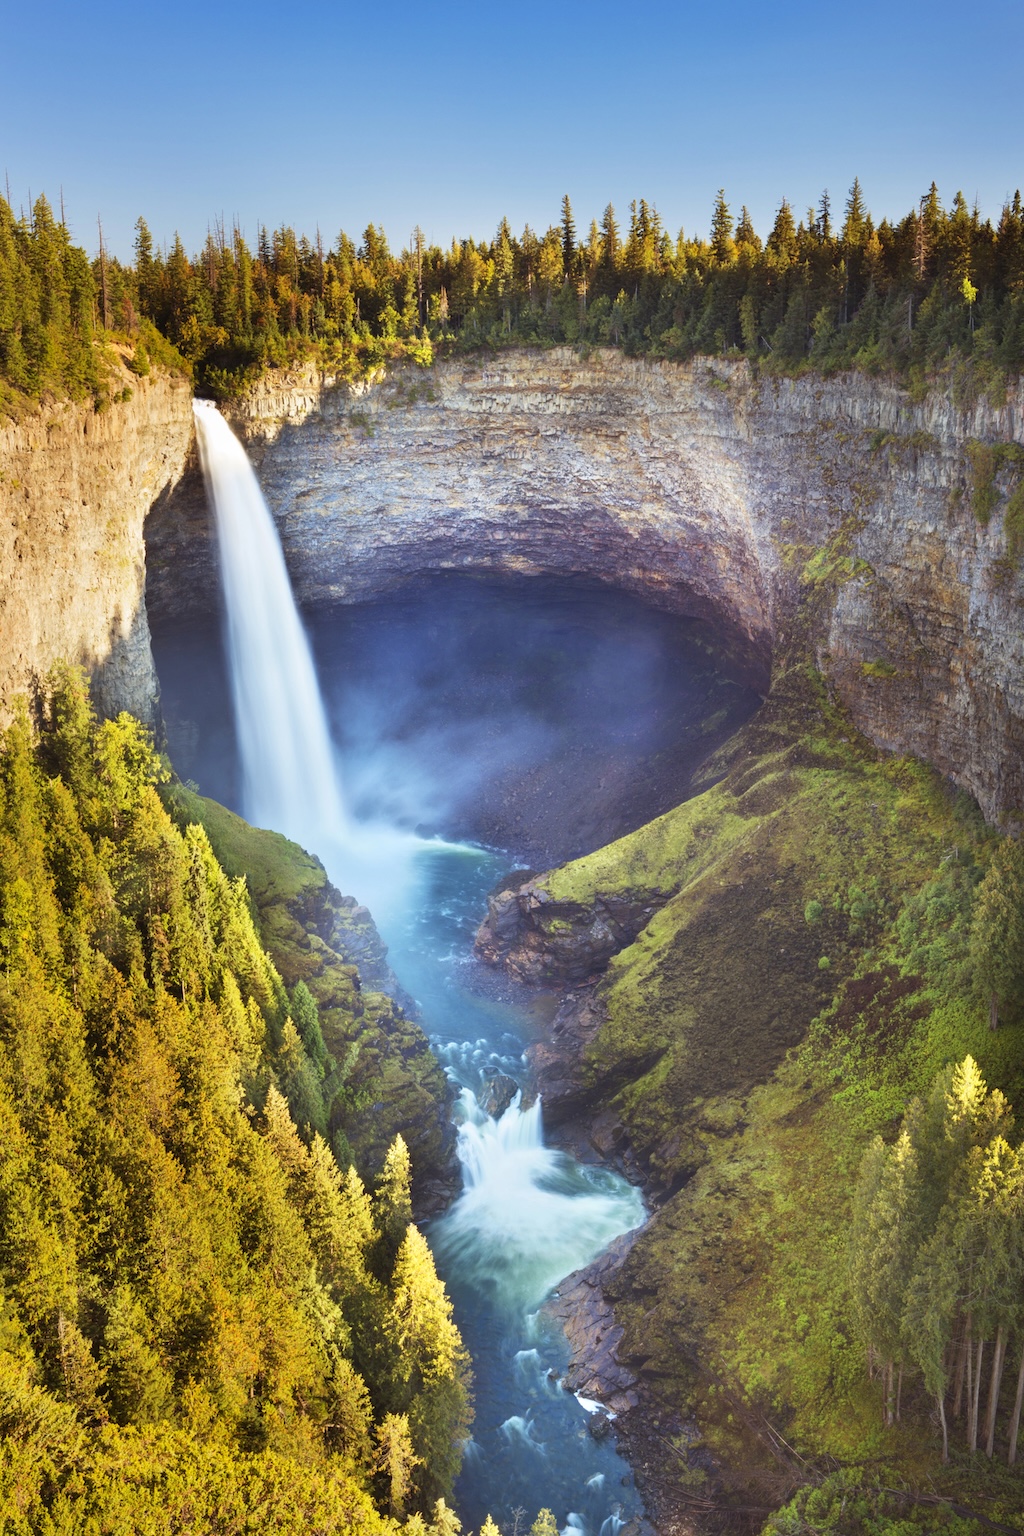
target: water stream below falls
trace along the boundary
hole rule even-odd
[[[474,1364],[476,1418],[456,1492],[459,1515],[475,1530],[488,1512],[508,1531],[518,1507],[531,1522],[540,1506],[552,1509],[560,1526],[598,1536],[615,1536],[619,1523],[641,1513],[629,1468],[609,1440],[597,1441],[588,1430],[590,1412],[560,1385],[569,1357],[562,1329],[539,1309],[558,1280],[600,1253],[609,1241],[644,1219],[639,1194],[615,1173],[582,1165],[543,1144],[541,1105],[536,1101],[524,1112],[514,1102],[497,1122],[480,1109],[489,1075],[498,1070],[527,1085],[522,1051],[543,1026],[531,1010],[481,990],[471,939],[488,891],[510,865],[502,855],[481,851],[475,859],[428,852],[423,855],[421,899],[385,932],[394,969],[419,1002],[432,1045],[461,1091],[459,1146],[464,1188],[457,1202],[427,1233]]]

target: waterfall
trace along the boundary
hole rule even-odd
[[[453,1207],[431,1228],[431,1240],[458,1305],[460,1327],[480,1366],[477,1381],[478,1437],[467,1443],[462,1488],[473,1487],[475,1525],[491,1507],[509,1512],[541,1502],[564,1509],[573,1501],[589,1514],[568,1513],[564,1536],[618,1536],[619,1517],[608,1513],[603,1469],[619,1480],[614,1452],[581,1431],[579,1406],[558,1386],[565,1343],[535,1310],[558,1281],[596,1256],[616,1236],[642,1222],[640,1194],[611,1171],[580,1165],[543,1144],[540,1100],[523,1110],[519,1095],[497,1122],[477,1102],[485,1066],[519,1069],[522,1042],[506,1060],[512,1012],[460,987],[456,962],[493,879],[493,855],[467,845],[424,840],[386,825],[357,821],[346,809],[311,651],[297,611],[277,532],[244,449],[213,405],[197,401],[195,412],[203,470],[217,522],[233,702],[243,774],[243,810],[250,821],[283,832],[322,859],[333,881],[368,904],[385,931],[397,971],[415,989],[426,1014],[456,1033],[442,1052],[450,1074],[461,1082],[459,1150],[465,1188]]]
[[[214,405],[196,400],[194,410],[202,467],[215,512],[220,552],[231,682],[243,778],[243,810],[249,822],[278,830],[308,849],[350,837],[324,709],[309,644],[296,608],[278,534],[246,452]]]
[[[395,901],[407,898],[416,878],[410,866],[424,842],[389,826],[355,823],[347,812],[311,650],[295,601],[277,530],[244,448],[212,402],[194,401],[194,413],[203,472],[217,527],[233,706],[242,772],[242,811],[252,824],[281,832],[321,858],[335,884],[370,905],[379,920]]]

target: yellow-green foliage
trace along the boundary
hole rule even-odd
[[[324,1122],[341,1157],[351,1151],[364,1169],[377,1171],[394,1136],[401,1132],[409,1143],[416,1175],[432,1176],[445,1167],[450,1153],[444,1139],[446,1115],[437,1112],[450,1091],[422,1030],[388,997],[365,987],[354,967],[336,949],[351,935],[362,938],[371,922],[364,910],[346,902],[329,883],[323,864],[277,832],[254,828],[222,806],[175,783],[162,788],[164,801],[179,826],[201,823],[222,868],[234,877],[243,874],[259,920],[260,936],[292,995],[297,985],[305,985],[316,1004],[317,1024],[325,1049],[321,1085]]]
[[[433,1319],[447,1304],[426,1248],[418,1252],[417,1298],[432,1319],[411,1360],[393,1321],[398,1307],[410,1332],[407,1276],[382,1263],[368,1198],[354,1169],[345,1175],[306,1117],[305,1140],[296,1129],[294,1104],[316,1090],[316,1069],[291,1018],[289,995],[256,933],[244,880],[224,874],[201,826],[175,827],[156,793],[166,771],[142,728],[128,716],[97,725],[77,675],[55,677],[48,719],[38,741],[24,717],[6,733],[0,760],[0,1403],[7,1474],[0,1473],[0,1527],[62,1530],[93,1513],[104,1528],[164,1530],[191,1486],[198,1508],[263,1506],[270,1524],[291,1476],[299,1510],[348,1509],[354,1526],[381,1528],[366,1497],[374,1475],[372,1424],[388,1413],[407,1416],[417,1457],[412,1499],[423,1508],[449,1488],[467,1418],[465,1362],[456,1334],[430,1355]]]
[[[987,444],[973,439],[966,444],[966,452],[970,468],[972,487],[971,503],[974,514],[979,523],[987,525],[999,502],[999,490],[995,479],[1001,470],[1007,471],[1017,488],[1024,468],[1024,448],[1014,441]],[[1014,522],[1019,514],[1015,503]]]
[[[938,777],[916,762],[876,758],[814,703],[796,743],[768,719],[741,732],[728,775],[715,787],[624,839],[546,876],[540,884],[556,901],[587,907],[608,894],[662,903],[634,944],[614,956],[603,989],[607,1021],[584,1057],[592,1086],[621,1084],[615,1104],[658,1181],[672,1185],[700,1160],[703,1101],[738,1092],[768,1075],[830,997],[866,942],[872,940],[938,864],[950,836],[951,806]],[[820,918],[811,924],[804,915],[810,903]]]

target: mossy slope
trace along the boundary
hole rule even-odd
[[[450,1089],[420,1027],[389,994],[364,986],[353,957],[369,956],[371,976],[386,974],[385,952],[367,911],[333,888],[320,861],[278,833],[255,828],[221,805],[176,784],[165,792],[169,811],[181,825],[201,822],[222,867],[231,876],[245,874],[265,945],[288,988],[303,980],[317,1001],[323,1038],[331,1059],[324,1087],[332,1135],[343,1152],[347,1143],[360,1169],[376,1173],[394,1136],[400,1132],[411,1149],[418,1200],[435,1203],[437,1182],[447,1183],[451,1176],[453,1144],[450,1116]]]
[[[771,1507],[790,1491],[804,1458],[895,1458],[913,1480],[937,1473],[937,1442],[922,1393],[908,1382],[903,1429],[883,1438],[879,1404],[852,1321],[843,1274],[849,1203],[861,1157],[874,1132],[893,1132],[911,1095],[924,1091],[939,1067],[970,1052],[1011,1099],[1024,1097],[1021,1027],[989,1032],[984,1010],[973,1000],[964,957],[973,889],[994,844],[975,807],[921,762],[878,755],[835,710],[812,669],[800,666],[780,677],[766,706],[709,767],[712,788],[629,837],[532,882],[542,922],[552,906],[579,914],[608,897],[659,904],[638,938],[613,957],[597,991],[602,1024],[582,1056],[590,1103],[615,1112],[659,1208],[614,1282],[617,1317],[626,1330],[618,1355],[635,1367],[670,1425],[693,1411],[730,1484]],[[663,1467],[663,1478],[693,1492],[693,1449]],[[778,1433],[795,1449],[779,1456]]]

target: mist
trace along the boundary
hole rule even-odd
[[[474,839],[510,850],[538,866],[582,853],[646,821],[686,797],[694,768],[756,707],[758,696],[719,671],[706,634],[625,594],[590,585],[531,579],[513,583],[449,575],[376,604],[331,607],[305,616],[338,757],[346,807],[355,820],[381,822],[422,834]],[[178,772],[215,798],[241,809],[238,757],[219,625],[187,623],[153,634],[171,757]]]

